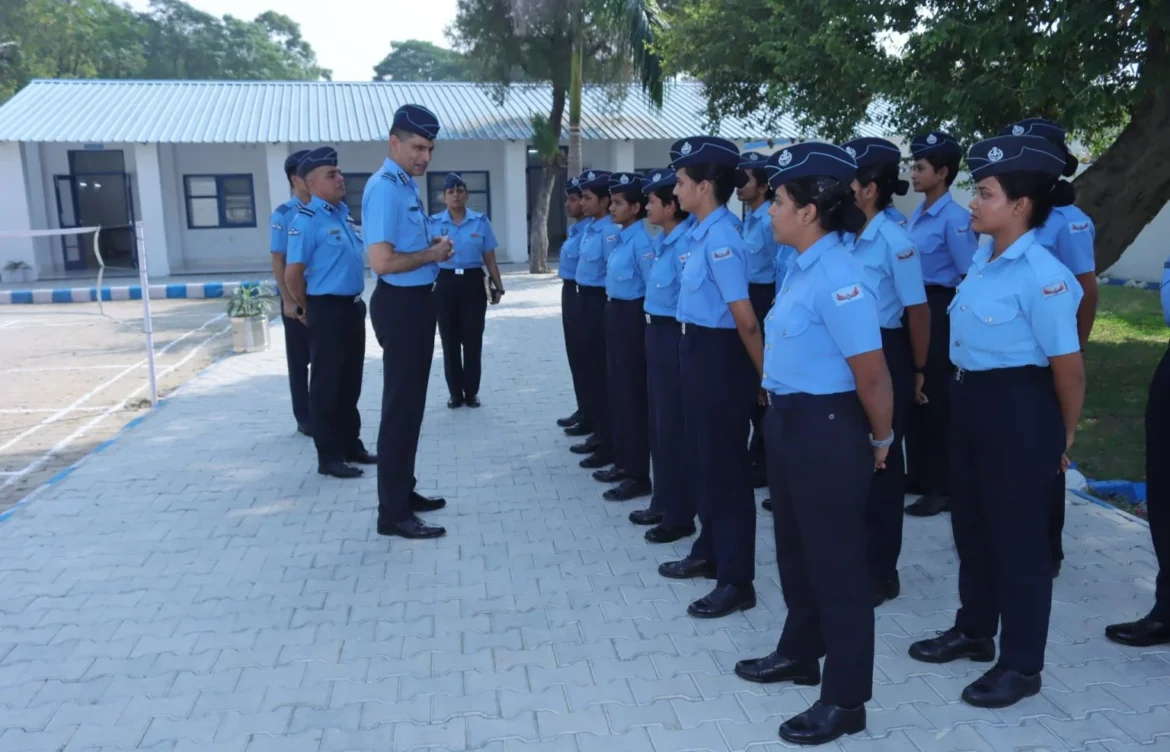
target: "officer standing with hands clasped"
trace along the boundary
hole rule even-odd
[[[950,307],[950,357],[957,369],[952,381],[952,527],[959,560],[959,609],[953,627],[937,637],[911,644],[909,656],[928,663],[944,663],[963,658],[986,663],[996,659],[995,636],[1002,619],[999,659],[993,668],[962,690],[962,701],[980,708],[1004,708],[1040,691],[1053,588],[1049,556],[1049,496],[1053,475],[1067,465],[1067,449],[1072,446],[1084,399],[1085,375],[1075,320],[1082,293],[1072,273],[1037,242],[1035,229],[1042,226],[1054,207],[1073,203],[1073,184],[1059,179],[1065,167],[1065,154],[1041,136],[1006,136],[984,140],[972,146],[966,159],[977,188],[971,204],[973,229],[991,236],[992,244],[979,250]]]
[[[431,217],[431,234],[452,239],[454,256],[439,263],[439,272],[435,287],[438,327],[443,351],[444,369],[449,392],[448,408],[466,406],[474,408],[481,406],[478,396],[481,377],[482,345],[487,303],[484,287],[484,268],[485,264],[493,284],[492,304],[498,303],[504,291],[494,252],[498,245],[490,221],[486,216],[467,207],[468,194],[464,180],[457,173],[448,173],[444,185],[445,210]]]
[[[389,156],[367,182],[362,201],[363,231],[371,267],[380,277],[371,300],[371,317],[377,339],[383,350],[383,399],[378,441],[378,534],[413,538],[433,538],[445,535],[445,528],[425,524],[415,513],[443,508],[446,500],[426,498],[416,491],[415,465],[433,355],[437,313],[433,292],[439,264],[455,256],[450,236],[433,236],[415,178],[425,174],[439,130],[438,118],[424,107],[408,104],[396,111],[390,131]]]
[[[364,263],[361,238],[343,201],[346,183],[338,167],[336,150],[323,146],[308,153],[299,163],[297,171],[312,197],[307,206],[298,207],[288,231],[286,287],[292,301],[302,309],[307,328],[312,361],[309,397],[314,439],[318,455],[318,473],[341,478],[361,477],[362,471],[347,462],[374,464],[378,459],[367,452],[360,438],[360,415],[357,407],[362,385],[365,343]]]
[[[270,220],[270,251],[272,268],[281,301],[288,376],[294,416],[298,431],[307,436],[311,435],[309,400],[309,371],[310,355],[307,329],[302,321],[303,313],[289,294],[285,283],[286,257],[288,242],[288,231],[297,209],[309,203],[312,198],[305,187],[304,182],[296,173],[300,161],[310,150],[300,150],[290,155],[285,161],[284,169],[293,197],[275,208]]]
[[[558,274],[562,281],[561,299],[563,332],[576,405],[574,412],[568,417],[558,419],[557,424],[564,429],[579,428],[582,436],[593,431],[587,416],[584,377],[584,366],[582,362],[579,303],[577,299],[576,271],[579,259],[579,247],[583,232],[592,220],[585,218],[581,205],[580,176],[574,176],[567,181],[565,207],[567,217],[573,221],[568,230],[568,234],[559,251]]]
[[[739,150],[732,142],[717,137],[696,137],[676,142],[671,148],[672,166],[676,171],[675,193],[682,209],[695,215],[695,224],[688,233],[689,255],[682,274],[677,316],[682,326],[679,353],[688,464],[693,481],[702,529],[688,557],[659,566],[661,576],[678,579],[704,577],[718,581],[714,590],[688,606],[690,616],[715,619],[757,605],[754,587],[756,511],[749,476],[748,436],[751,415],[759,393],[763,353],[762,335],[748,293],[749,253],[726,203],[734,192]]]
[[[883,352],[876,301],[864,282],[864,269],[842,240],[842,234],[859,232],[867,219],[855,203],[851,185],[857,169],[853,159],[843,148],[827,143],[799,143],[775,153],[768,160],[769,182],[776,192],[770,215],[776,240],[795,249],[779,296],[767,319],[763,385],[770,406],[765,418],[768,481],[773,505],[778,569],[788,613],[777,649],[765,658],[741,661],[734,669],[740,677],[760,683],[787,682],[814,686],[821,683],[820,656],[826,657],[820,700],[779,727],[782,740],[803,744],[822,744],[866,728],[865,702],[871,699],[875,635],[871,588],[866,561],[866,512],[872,473],[884,471],[889,448],[893,442],[893,391]]]

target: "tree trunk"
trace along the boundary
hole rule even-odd
[[[563,166],[558,147],[553,154],[544,158],[540,189],[533,210],[529,231],[529,253],[530,273],[548,273],[548,219],[552,190],[558,170]],[[554,81],[553,92],[553,101],[549,119],[549,125],[553,134],[561,134],[567,93],[563,85],[557,85]]]
[[[581,147],[581,117],[583,85],[583,41],[579,19],[574,22],[574,35],[571,66],[569,101],[569,128],[568,175],[573,176],[580,175],[583,170]]]
[[[1168,57],[1166,35],[1160,28],[1150,31],[1146,59],[1143,66],[1143,82],[1148,86],[1147,93],[1133,109],[1129,123],[1114,143],[1092,166],[1076,179],[1077,205],[1092,218],[1096,226],[1096,270],[1100,275],[1116,262],[1139,234],[1166,205],[1170,197],[1170,122],[1170,94],[1161,78]]]

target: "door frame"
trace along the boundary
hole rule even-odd
[[[126,224],[102,229],[128,229],[131,240],[130,255],[133,268],[138,269],[137,241],[134,202],[133,176],[128,172],[96,171],[53,176],[58,223],[60,229],[69,229],[84,226],[78,216],[79,198],[77,184],[79,178],[121,177],[124,181],[126,208]],[[62,236],[60,248],[65,270],[84,270],[89,268],[83,251],[79,261],[69,261],[66,244],[69,236]],[[68,182],[73,211],[73,223],[65,223],[61,199],[60,184],[63,180]]]

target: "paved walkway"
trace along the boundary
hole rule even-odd
[[[567,440],[552,422],[570,405],[554,280],[511,276],[506,304],[490,311],[483,410],[448,411],[437,353],[419,463],[422,490],[445,494],[451,506],[428,516],[451,531],[437,543],[380,538],[374,534],[375,480],[339,481],[316,475],[311,442],[292,433],[281,351],[231,358],[212,367],[152,415],[0,525],[0,752],[141,749],[159,752],[413,750],[669,752],[779,749],[777,725],[815,699],[816,689],[751,685],[732,675],[734,661],[771,650],[784,616],[769,519],[758,520],[758,608],[717,622],[691,620],[684,607],[710,585],[661,580],[654,568],[690,545],[652,547],[624,518],[633,505],[603,502],[599,486],[573,464]],[[1003,711],[981,711],[956,702],[960,691],[981,670],[969,663],[930,667],[905,657],[909,642],[951,625],[956,605],[956,562],[946,518],[907,521],[901,598],[877,610],[876,688],[867,733],[838,742],[845,750],[1107,750],[1170,749],[1170,651],[1119,650],[1101,636],[1107,620],[1140,615],[1151,603],[1154,568],[1147,529],[1092,504],[1076,503],[1069,509],[1064,573],[1057,583],[1042,695]],[[370,334],[363,406],[365,440],[373,446],[380,395],[380,352]]]

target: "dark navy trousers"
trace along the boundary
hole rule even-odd
[[[827,395],[772,395],[765,419],[768,464],[767,473],[772,501],[779,576],[788,613],[777,648],[780,655],[797,661],[825,658],[821,700],[850,708],[870,700],[872,693],[875,629],[871,584],[866,561],[866,514],[873,472],[873,453],[868,440],[869,424],[856,392]]]
[[[876,583],[889,581],[897,575],[897,563],[902,545],[905,498],[905,475],[902,443],[909,411],[914,404],[913,364],[907,329],[882,329],[881,331],[884,354],[892,380],[894,412],[893,419],[894,441],[887,456],[886,469],[873,474],[870,486],[868,509],[868,560],[871,579]]]
[[[454,398],[475,397],[479,393],[482,368],[482,347],[487,305],[487,299],[484,286],[485,273],[482,267],[462,270],[441,269],[434,287],[437,321],[443,355],[444,373],[450,396]]]
[[[607,298],[604,287],[582,286],[578,285],[578,292],[581,332],[581,348],[585,391],[588,395],[588,414],[594,425],[594,438],[598,443],[600,452],[612,452],[613,441],[608,400],[607,373],[607,352],[605,314]]]
[[[295,318],[290,318],[282,314],[289,385],[294,417],[298,425],[311,426],[309,400],[309,370],[311,357],[308,330],[302,322]]]
[[[654,487],[650,509],[663,515],[663,526],[682,527],[694,524],[695,515],[694,488],[689,479],[682,391],[679,363],[681,324],[673,317],[648,315],[650,320],[645,329],[646,356],[650,412],[650,432]]]
[[[610,298],[605,309],[608,401],[612,427],[615,464],[631,478],[650,480],[649,416],[643,299],[623,300]]]
[[[692,548],[691,557],[716,562],[718,584],[748,585],[754,580],[756,511],[749,475],[748,436],[751,415],[758,395],[759,379],[736,329],[713,329],[683,323],[679,354],[689,479],[695,490],[696,505],[702,529]]]
[[[383,393],[377,449],[379,520],[385,523],[401,522],[413,516],[409,500],[416,483],[415,466],[434,350],[437,313],[431,285],[409,286],[392,286],[380,279],[371,299],[371,317],[377,339],[383,350]]]
[[[950,338],[948,308],[955,295],[955,289],[938,285],[926,285],[927,301],[930,312],[930,340],[924,372],[924,392],[929,400],[928,405],[913,405],[907,430],[907,448],[910,477],[928,491],[946,496],[951,493],[951,478],[949,444],[950,428],[950,379],[954,371],[949,354]],[[908,317],[903,316],[903,326],[907,327]]]
[[[312,432],[320,464],[344,460],[351,454],[364,449],[360,436],[361,423],[358,405],[362,384],[366,331],[365,327],[366,307],[360,296],[310,295],[307,300],[307,329],[312,358],[309,397]]]
[[[773,304],[776,294],[775,282],[763,284],[759,283],[749,283],[749,297],[760,327],[760,331],[764,332],[764,322]],[[752,465],[766,465],[765,458],[763,420],[767,408],[758,404],[754,407],[751,421],[752,429],[749,447],[751,461]]]
[[[999,666],[1031,675],[1042,670],[1051,607],[1052,583],[1049,544],[1050,493],[1065,445],[1065,432],[1050,368],[1024,367],[975,372],[959,372],[952,380],[951,470],[953,474],[952,527],[959,558],[959,591],[961,606],[954,625],[966,635],[977,638],[994,638],[1002,619]]]
[[[561,296],[562,323],[566,352],[576,403],[577,411],[588,417],[587,400],[584,395],[584,367],[582,363],[580,314],[576,282],[572,280],[563,280]]]
[[[1159,572],[1156,580],[1155,603],[1150,615],[1161,623],[1170,623],[1170,350],[1158,364],[1150,385],[1145,416],[1147,503],[1147,510],[1152,541],[1159,566]]]

